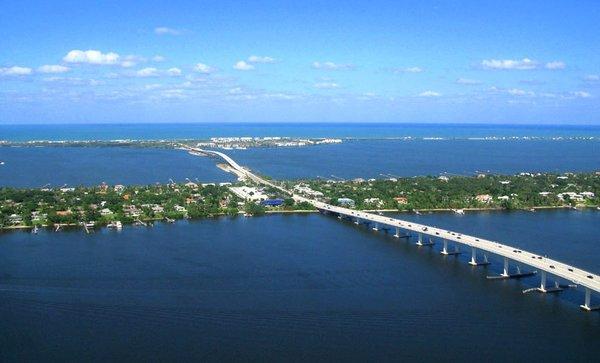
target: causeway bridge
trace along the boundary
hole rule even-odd
[[[418,223],[332,205],[296,194],[243,168],[233,159],[221,152],[183,146],[187,150],[206,155],[221,158],[230,165],[237,173],[259,184],[273,187],[290,196],[299,202],[307,202],[311,204],[321,212],[337,215],[339,219],[347,219],[353,221],[356,225],[363,224],[370,226],[373,230],[388,229],[395,230],[394,236],[398,238],[407,238],[414,234],[417,239],[416,244],[422,246],[432,245],[437,241],[442,243],[441,255],[457,255],[462,253],[461,248],[470,253],[469,265],[480,266],[489,264],[488,255],[495,255],[503,259],[503,271],[497,276],[488,276],[488,280],[499,279],[520,278],[540,274],[540,282],[539,287],[523,291],[535,290],[544,293],[560,292],[563,287],[557,283],[553,286],[548,286],[547,281],[548,274],[569,282],[585,289],[584,303],[580,306],[584,311],[599,310],[600,306],[591,306],[591,292],[600,293],[600,276],[581,269],[538,254],[527,251],[498,242]],[[531,268],[531,271],[522,271],[521,267]]]

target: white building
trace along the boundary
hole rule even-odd
[[[264,194],[262,188],[251,187],[245,186],[239,187],[230,187],[229,189],[236,195],[242,199],[252,201],[259,202],[264,200],[269,199],[268,195]]]

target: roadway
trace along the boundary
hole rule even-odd
[[[600,276],[590,272],[561,262],[553,259],[502,243],[439,228],[377,214],[359,211],[343,207],[331,205],[320,201],[307,198],[293,193],[272,182],[258,176],[241,166],[226,154],[216,151],[186,147],[186,149],[222,158],[233,168],[254,182],[275,188],[291,196],[297,201],[303,201],[312,204],[315,208],[359,221],[366,221],[383,227],[387,226],[396,228],[396,236],[399,236],[399,230],[414,232],[428,237],[452,242],[457,246],[466,246],[471,249],[472,257],[471,263],[477,265],[476,256],[477,251],[487,252],[504,258],[505,264],[504,272],[499,277],[519,277],[524,274],[517,274],[511,275],[508,269],[508,261],[515,261],[518,267],[520,264],[532,267],[543,272],[543,275],[539,291],[546,292],[546,274],[550,274],[575,284],[586,288],[585,304],[581,306],[584,310],[598,309],[590,305],[590,291],[600,292]]]

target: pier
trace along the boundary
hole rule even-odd
[[[457,255],[461,253],[460,247],[472,253],[469,264],[475,267],[489,265],[488,255],[494,255],[503,259],[503,270],[499,275],[487,276],[489,280],[522,278],[539,274],[541,277],[540,286],[534,290],[541,293],[560,292],[559,286],[548,287],[546,282],[548,274],[554,276],[584,289],[585,297],[581,309],[586,311],[599,310],[600,306],[591,306],[591,292],[600,293],[600,276],[584,270],[541,255],[520,249],[503,243],[440,228],[372,213],[359,211],[326,203],[295,194],[271,181],[267,180],[256,175],[241,166],[226,154],[216,151],[185,147],[185,149],[209,156],[221,158],[231,166],[240,175],[259,184],[272,187],[290,196],[298,202],[308,202],[323,213],[335,215],[341,220],[346,219],[352,221],[357,225],[366,224],[376,231],[386,228],[396,231],[394,238],[407,237],[411,234],[416,234],[418,238],[417,245],[432,245],[439,241],[443,246],[441,254],[447,256]],[[423,242],[424,235],[428,238],[428,242]],[[453,248],[449,248],[449,242],[453,244]]]

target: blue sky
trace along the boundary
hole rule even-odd
[[[404,122],[541,123],[600,124],[600,3],[596,1],[354,1],[335,2],[297,1],[193,1],[143,2],[17,1],[3,4],[0,21],[2,31],[0,59],[0,123],[195,122]]]

